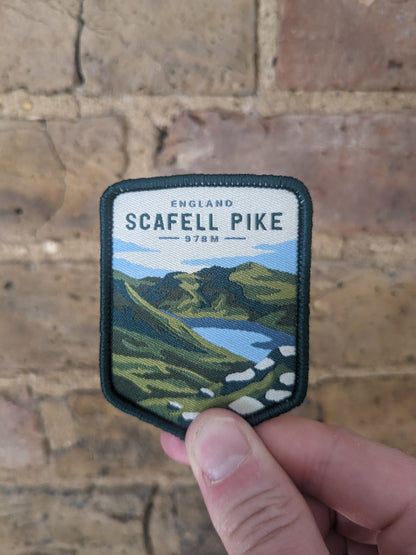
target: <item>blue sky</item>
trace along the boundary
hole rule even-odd
[[[240,264],[250,261],[263,265],[268,268],[293,273],[297,273],[297,240],[293,240],[273,245],[265,244],[261,244],[252,248],[262,251],[258,255],[248,256],[243,256],[223,257],[204,259],[194,259],[184,260],[182,264],[211,266],[216,265],[228,268],[234,267]]]
[[[131,242],[127,242],[117,238],[113,237],[113,253],[132,252],[160,252],[159,250],[143,247],[138,244]]]
[[[293,240],[282,243],[272,244],[263,243],[252,247],[253,254],[249,256],[233,256],[215,257],[196,259],[183,259],[180,267],[175,271],[182,271],[195,272],[195,268],[210,267],[216,265],[227,268],[231,268],[249,261],[253,261],[266,267],[272,269],[293,273],[297,273],[297,240]],[[167,269],[159,267],[150,267],[139,263],[140,257],[140,253],[160,253],[160,251],[142,247],[134,243],[125,242],[120,239],[113,239],[113,251],[115,255],[113,259],[113,268],[136,278],[141,278],[149,276],[156,277],[162,277],[175,269]],[[116,256],[119,252],[122,256]]]

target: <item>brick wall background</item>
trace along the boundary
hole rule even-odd
[[[164,458],[155,429],[111,407],[101,396],[98,372],[99,276],[98,203],[102,190],[122,178],[193,172],[241,172],[290,174],[303,180],[309,186],[315,205],[311,305],[310,390],[299,414],[350,427],[367,436],[416,455],[416,333],[415,147],[416,141],[416,3],[412,0],[241,0],[143,1],[57,0],[0,0],[0,477],[2,554],[223,554],[189,470]]]

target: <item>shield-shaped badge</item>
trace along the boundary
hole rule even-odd
[[[102,271],[101,320],[101,378],[103,391],[108,400],[121,409],[181,437],[197,414],[210,407],[222,407],[235,411],[254,425],[289,410],[303,401],[307,388],[308,352],[309,280],[312,209],[309,195],[304,185],[294,178],[250,175],[188,175],[123,181],[108,188],[101,200]]]

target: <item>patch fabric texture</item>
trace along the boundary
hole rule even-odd
[[[289,410],[303,401],[307,387],[308,353],[309,279],[312,207],[309,195],[303,184],[293,178],[249,175],[189,175],[124,181],[107,189],[101,200],[102,267],[101,272],[101,379],[103,392],[109,401],[123,410],[183,438],[190,423],[200,412],[211,407],[221,407],[233,410],[254,425]]]

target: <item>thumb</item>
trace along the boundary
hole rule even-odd
[[[204,411],[191,425],[186,436],[186,447],[189,460],[214,525],[229,554],[282,554],[291,553],[313,555],[322,555],[328,552],[305,500],[250,426],[241,418],[229,411],[218,409]]]

